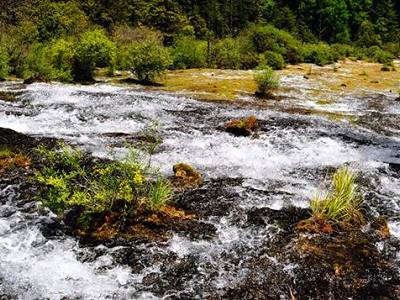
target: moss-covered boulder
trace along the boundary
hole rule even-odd
[[[257,132],[259,125],[255,116],[250,116],[246,118],[235,119],[231,120],[225,124],[225,131],[232,134],[236,136],[243,136],[245,137],[250,136]]]
[[[180,189],[187,189],[196,188],[202,185],[203,183],[203,177],[195,168],[188,164],[184,163],[178,163],[173,166],[173,169],[174,175],[171,180],[175,188]]]

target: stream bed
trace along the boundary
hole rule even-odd
[[[8,299],[184,299],[203,298],[214,299],[247,297],[238,289],[251,289],[249,277],[259,276],[258,281],[271,285],[271,297],[287,299],[298,286],[291,286],[291,278],[295,278],[298,267],[295,263],[287,263],[265,252],[265,246],[281,232],[278,225],[261,214],[262,210],[284,211],[292,207],[307,208],[311,197],[321,188],[331,170],[345,164],[355,170],[364,184],[360,187],[371,214],[384,216],[388,221],[396,269],[400,270],[400,105],[395,95],[370,92],[343,95],[328,105],[319,105],[308,98],[304,91],[308,87],[298,78],[285,78],[284,84],[296,83],[295,89],[271,105],[259,106],[250,101],[238,105],[225,103],[206,103],[171,94],[147,92],[125,87],[102,84],[88,86],[55,84],[36,84],[26,85],[16,82],[0,82],[0,90],[17,91],[18,99],[14,102],[0,101],[0,127],[9,128],[31,136],[63,139],[101,157],[106,157],[112,148],[115,153],[123,153],[129,143],[139,134],[156,123],[163,142],[151,161],[166,175],[171,175],[174,163],[183,162],[193,164],[205,177],[205,185],[199,189],[187,192],[176,200],[197,213],[202,220],[215,228],[215,233],[202,239],[171,232],[171,238],[161,243],[127,243],[93,246],[81,245],[77,240],[58,231],[50,234],[43,229],[54,223],[55,217],[52,213],[38,213],[33,203],[27,203],[18,197],[18,184],[11,182],[0,184],[0,295]],[[230,119],[254,115],[260,122],[260,131],[256,138],[234,136],[221,130],[221,126]],[[256,276],[255,267],[261,257],[266,268]],[[352,118],[328,118],[324,113],[341,113]],[[318,114],[302,113],[305,109],[318,110]]]

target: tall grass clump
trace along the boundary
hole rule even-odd
[[[345,220],[349,220],[354,218],[358,218],[360,214],[359,209],[362,202],[362,199],[359,194],[356,182],[356,176],[349,168],[345,167],[337,170],[333,176],[331,187],[327,194],[323,196],[319,195],[314,197],[311,201],[310,205],[314,218],[320,218],[336,222]]]
[[[254,76],[254,79],[257,85],[257,88],[256,95],[262,97],[266,97],[271,96],[273,91],[277,89],[279,86],[279,78],[275,71],[270,67],[262,65],[263,66],[258,67]]]

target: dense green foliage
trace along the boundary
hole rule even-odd
[[[85,214],[100,213],[114,210],[115,204],[123,207],[126,213],[132,213],[141,207],[151,210],[157,210],[163,207],[172,196],[172,190],[169,183],[159,176],[156,171],[152,170],[148,163],[141,161],[136,151],[131,150],[124,160],[119,161],[94,163],[87,160],[80,150],[68,146],[62,145],[56,152],[42,147],[38,147],[38,154],[43,158],[45,166],[36,175],[36,180],[43,185],[39,201],[57,213],[62,213],[67,209],[75,207],[82,207]]]
[[[128,62],[128,66],[140,81],[147,82],[153,82],[158,75],[159,75],[170,66],[171,62],[170,55],[169,51],[161,45],[155,41],[149,41],[137,42],[133,44],[129,47],[127,52],[128,56],[127,60]]]
[[[115,62],[116,48],[114,43],[100,30],[95,30],[93,31],[89,31],[83,34],[76,46],[76,50],[73,68],[74,78],[79,81],[85,81],[93,79],[93,74],[95,67],[108,67],[113,68]]]
[[[282,69],[286,63],[310,62],[323,65],[344,57],[352,57],[387,64],[395,57],[400,55],[400,2],[393,0],[241,0],[237,1],[215,0],[196,1],[176,0],[120,0],[116,1],[68,0],[63,1],[47,0],[3,0],[0,4],[0,48],[6,50],[0,50],[0,77],[6,77],[8,73],[32,79],[71,81],[91,81],[96,67],[109,67],[110,74],[115,67],[132,70],[139,80],[149,81],[166,68],[194,68],[213,67],[231,69],[251,69],[265,63],[275,69]]]
[[[178,69],[185,68],[201,68],[207,66],[207,42],[197,40],[192,37],[188,36],[183,36],[177,38],[172,50],[173,62],[174,67]]]
[[[2,48],[0,48],[0,80],[2,80],[6,78],[8,74],[9,70],[9,57],[7,52],[6,49]]]

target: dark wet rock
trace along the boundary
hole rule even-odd
[[[232,188],[235,186],[241,184],[242,179],[232,179],[226,178],[224,179],[217,179],[206,182],[204,184],[201,188],[184,192],[176,196],[174,200],[177,205],[187,211],[191,211],[201,218],[209,216],[223,216],[228,215],[231,210],[238,204],[236,203],[240,197],[238,193]]]
[[[15,131],[11,129],[5,128],[0,128],[0,146],[4,146],[9,148],[14,151],[26,153],[32,153],[34,148],[41,144],[50,147],[54,147],[57,142],[55,139],[47,138],[38,138],[29,136]]]
[[[43,82],[41,83],[48,83],[49,81],[48,79],[44,77],[39,75],[40,76],[36,76],[30,77],[26,79],[25,79],[23,83],[26,84],[39,83]]]
[[[17,100],[17,97],[21,95],[22,93],[23,92],[7,91],[0,91],[0,100],[8,102],[13,102]]]
[[[272,238],[266,240],[264,245],[260,247],[258,255],[245,261],[242,267],[246,272],[245,277],[236,286],[228,288],[225,292],[224,297],[238,299],[274,299],[278,298],[301,299],[343,299],[347,298],[360,299],[397,299],[400,295],[400,277],[394,260],[399,248],[391,244],[390,240],[376,232],[381,232],[382,221],[377,219],[378,225],[372,225],[370,230],[362,230],[356,227],[346,227],[329,234],[322,233],[306,234],[297,232],[295,223],[291,224]],[[259,219],[261,224],[276,213],[266,209]],[[381,251],[375,244],[379,243],[384,245],[385,251]],[[257,221],[257,216],[252,219]],[[287,268],[281,268],[282,264]]]
[[[293,230],[292,227],[300,221],[308,218],[311,214],[310,210],[292,206],[288,207],[285,207],[280,210],[276,210],[266,207],[258,208],[254,208],[247,212],[247,222],[252,225],[257,225],[259,226],[273,224],[284,230]]]
[[[168,264],[163,264],[161,268],[161,273],[151,273],[143,279],[143,284],[152,287],[151,291],[158,295],[163,295],[174,294],[181,290],[185,289],[187,283],[200,273],[197,264],[197,256],[191,255],[183,258],[178,258]],[[176,299],[182,299],[180,296]]]

